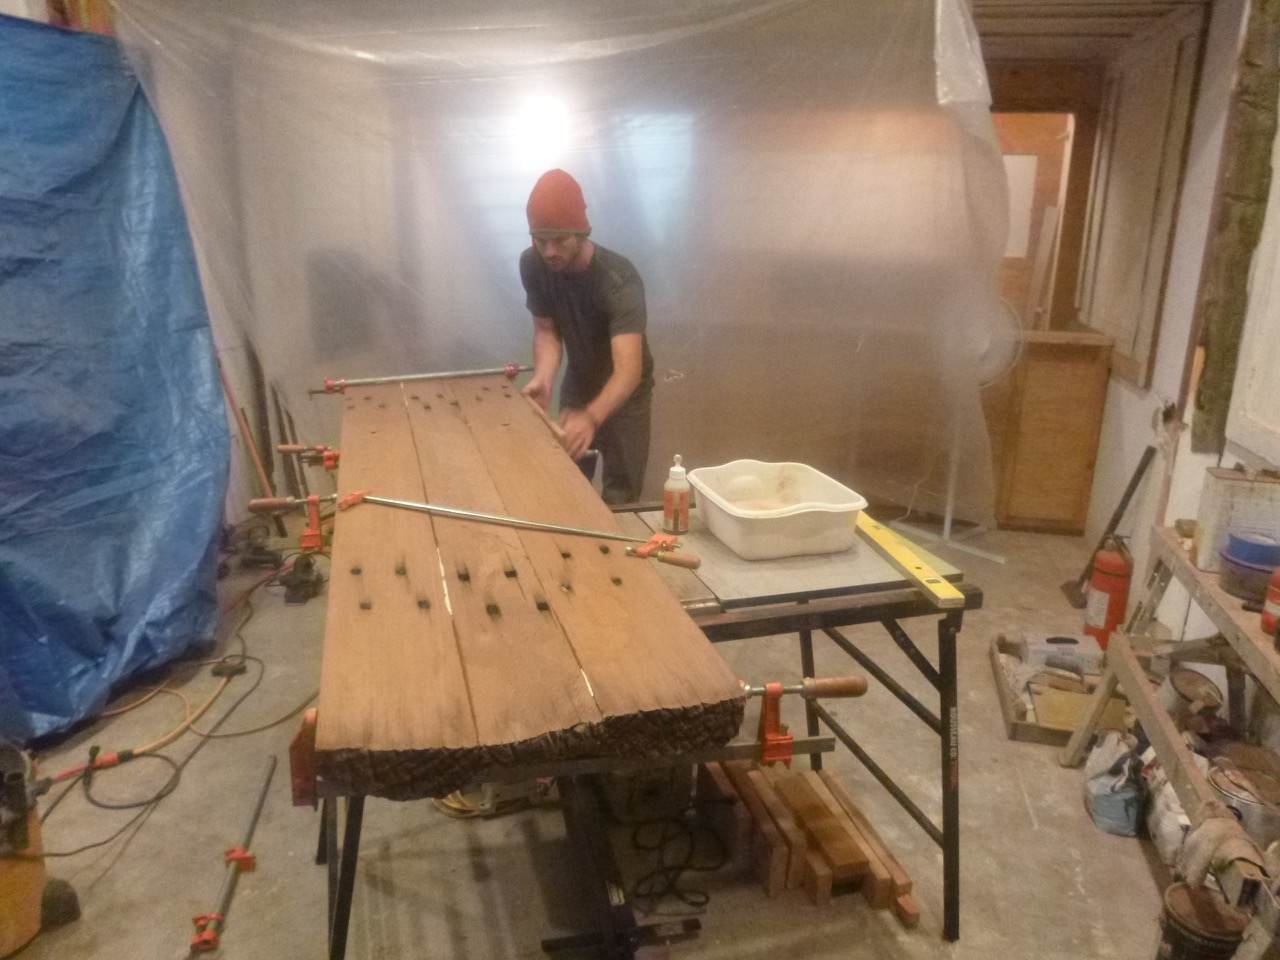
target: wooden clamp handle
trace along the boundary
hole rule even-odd
[[[541,419],[544,421],[558,441],[563,445],[566,438],[565,432],[533,398],[526,394],[522,394]]]
[[[298,501],[292,497],[252,498],[247,505],[250,512],[255,513],[267,513],[293,509],[298,505]]]
[[[802,696],[807,699],[821,698],[859,697],[866,693],[868,686],[866,677],[858,675],[842,676],[804,679],[802,685]]]
[[[700,567],[700,558],[691,554],[671,551],[661,551],[653,554],[653,558],[661,562],[692,570]]]

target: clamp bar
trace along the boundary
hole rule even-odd
[[[501,367],[459,371],[427,373],[354,379],[327,379],[323,388],[309,389],[308,394],[340,394],[350,387],[372,386],[405,382],[413,382],[500,374],[512,379],[519,373],[532,371],[534,366],[528,365],[507,364]]]
[[[672,535],[658,533],[647,538],[631,536],[615,532],[594,530],[462,509],[376,496],[357,490],[338,499],[338,508],[343,511],[363,502],[411,510],[458,519],[511,527],[641,544],[638,548],[628,548],[628,553],[695,570],[700,564],[700,558],[676,551],[680,541]]]

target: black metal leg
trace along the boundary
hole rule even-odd
[[[364,796],[352,796],[346,799],[346,812],[343,841],[340,856],[340,866],[334,891],[332,867],[330,877],[330,894],[333,905],[332,918],[330,926],[329,953],[330,960],[343,960],[347,942],[356,868],[358,859],[364,800]]]
[[[810,678],[815,676],[815,669],[812,636],[812,631],[808,629],[801,629],[799,633],[802,670],[802,677]],[[805,698],[806,726],[809,737],[819,736],[820,726],[818,715],[813,702]],[[814,753],[810,755],[811,769],[817,771],[822,769],[821,753]]]
[[[950,942],[959,939],[960,900],[959,741],[958,716],[957,637],[961,622],[960,613],[952,613],[941,619],[938,625],[941,732],[942,808],[944,904],[943,937]]]
[[[337,800],[333,798],[322,799],[321,821],[321,838],[323,845],[323,853],[317,861],[327,866],[327,929],[332,932],[335,914],[340,860],[338,845],[337,812]]]

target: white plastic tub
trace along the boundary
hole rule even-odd
[[[698,494],[698,512],[713,534],[735,553],[747,561],[800,555],[834,553],[849,549],[855,541],[857,514],[867,506],[864,497],[811,467],[798,463],[770,463],[753,460],[738,460],[720,466],[694,469],[687,478]]]

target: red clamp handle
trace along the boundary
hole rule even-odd
[[[226,865],[234,864],[240,873],[252,871],[256,868],[256,856],[241,846],[226,849],[225,860]]]
[[[343,379],[336,380],[330,379],[326,379],[325,384],[325,393],[329,394],[338,393],[345,393],[347,382]]]
[[[679,545],[678,537],[670,534],[656,533],[644,544],[635,548],[635,554],[642,557],[648,557],[664,553],[669,550],[674,551]]]
[[[339,498],[337,502],[337,506],[339,510],[345,510],[364,502],[364,498],[370,491],[354,491]]]
[[[520,370],[519,364],[513,363],[506,363],[503,367],[503,373],[507,379],[512,380],[519,374]]]

